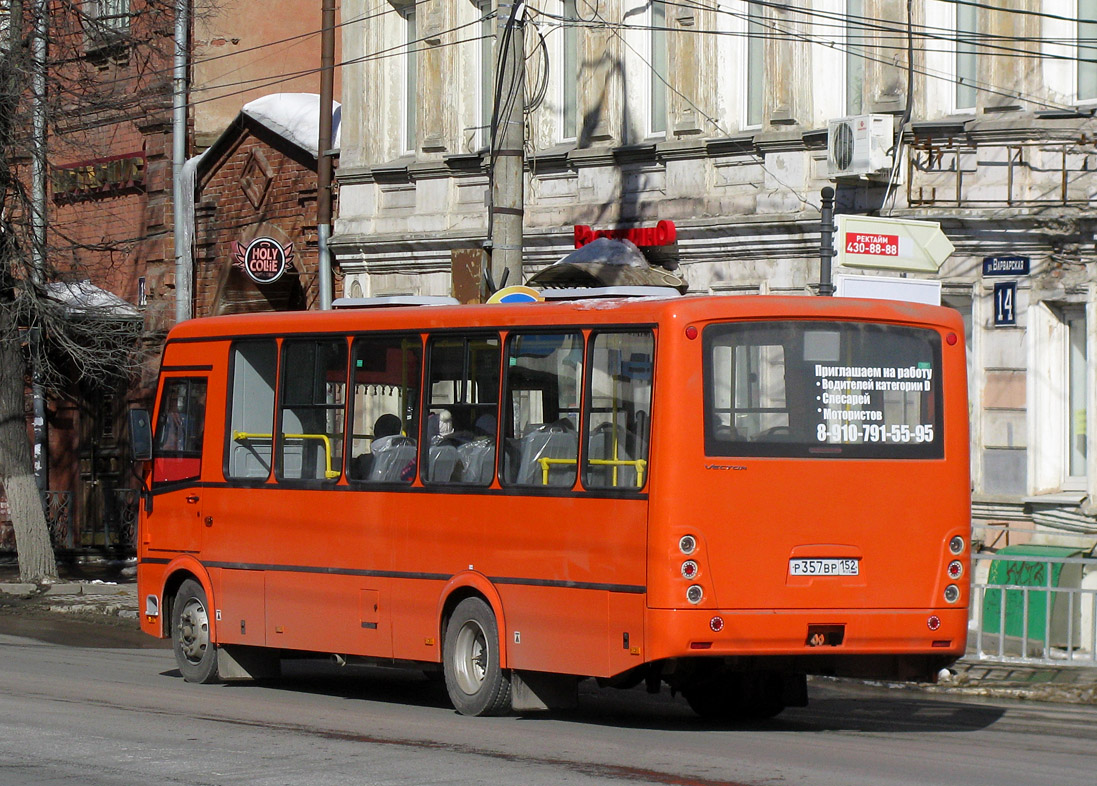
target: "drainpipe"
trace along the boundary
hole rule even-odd
[[[189,247],[182,229],[184,225],[183,168],[186,158],[187,111],[187,63],[189,20],[189,0],[177,0],[175,15],[173,78],[172,163],[173,227],[176,295],[175,304],[175,322],[181,322],[191,318],[193,295],[193,274]]]
[[[318,262],[318,291],[321,310],[330,310],[332,306],[333,287],[331,255],[328,243],[331,235],[332,209],[332,114],[334,71],[335,27],[335,0],[323,0],[322,11],[322,38],[319,122],[319,134],[317,152],[318,195],[317,200]]]

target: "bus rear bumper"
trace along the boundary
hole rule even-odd
[[[965,654],[968,614],[966,607],[941,609],[802,610],[792,609],[744,610],[712,609],[648,609],[648,641],[646,661],[687,658],[793,659],[802,672],[844,676],[891,677],[906,679],[929,679],[940,669]]]

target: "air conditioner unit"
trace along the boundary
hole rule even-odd
[[[888,173],[894,160],[889,153],[894,143],[894,116],[873,114],[834,119],[828,121],[828,151],[827,155],[828,173],[831,178],[880,175]]]

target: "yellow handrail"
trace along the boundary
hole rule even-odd
[[[285,433],[280,436],[286,439],[315,439],[323,442],[326,462],[325,475],[326,479],[334,479],[340,477],[340,471],[332,469],[332,450],[330,438],[324,434],[305,434]],[[233,441],[240,441],[254,439],[273,439],[273,433],[256,433],[244,432],[233,430]]]
[[[619,466],[633,466],[637,473],[637,488],[643,488],[643,479],[647,461],[643,459],[630,460],[612,459],[588,459],[588,463],[592,465],[611,466],[615,468]],[[577,459],[544,457],[536,460],[541,466],[543,485],[548,485],[550,469],[552,465],[572,465],[577,463]],[[616,476],[613,483],[616,485]]]

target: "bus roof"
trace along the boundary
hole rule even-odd
[[[675,321],[681,323],[720,320],[769,320],[778,319],[858,320],[937,325],[963,331],[960,316],[954,309],[895,301],[799,296],[759,295],[729,296],[725,295],[654,298],[589,299],[517,304],[420,306],[320,311],[269,312],[190,319],[173,327],[167,340],[192,340],[250,335],[401,330],[413,331],[461,328],[556,327],[572,324],[653,324]]]

